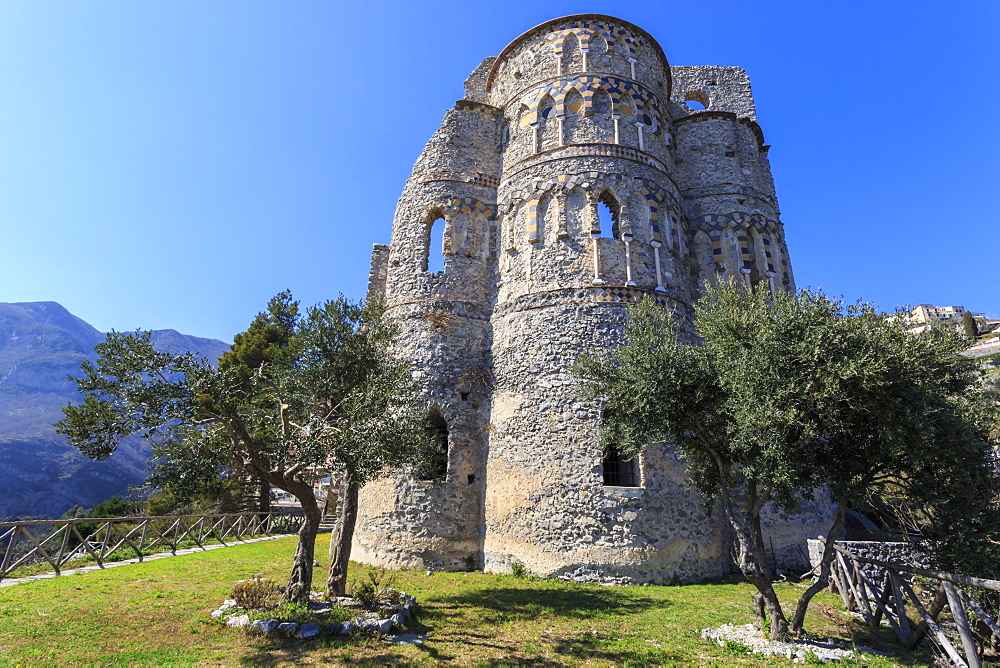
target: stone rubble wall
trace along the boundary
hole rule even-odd
[[[387,315],[401,327],[397,350],[427,387],[427,402],[448,422],[448,475],[426,482],[405,470],[363,488],[353,555],[360,561],[394,567],[448,569],[476,567],[503,572],[520,562],[531,574],[616,583],[698,581],[732,569],[731,538],[723,518],[691,486],[682,464],[665,445],[650,445],[640,457],[638,487],[605,487],[599,433],[602,405],[581,399],[569,368],[580,354],[620,344],[625,306],[647,296],[674,312],[682,336],[693,342],[692,304],[704,284],[731,275],[763,290],[794,288],[764,140],[756,121],[749,80],[740,67],[670,67],[655,39],[634,25],[602,15],[581,15],[548,21],[514,40],[498,57],[485,59],[465,81],[465,95],[446,116],[418,159],[397,206],[391,245],[375,247],[368,290],[385,296]],[[831,508],[822,497],[792,517],[770,511],[763,517],[778,564],[795,569],[807,561],[802,540],[826,530]],[[607,204],[617,222],[597,225],[600,202]],[[429,248],[432,225],[444,226],[442,247]],[[444,256],[444,271],[426,271],[430,254]],[[702,99],[709,110],[696,113],[685,100]]]

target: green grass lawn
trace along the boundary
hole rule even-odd
[[[232,665],[236,664],[433,665],[440,663],[482,666],[521,665],[652,665],[676,663],[729,665],[739,663],[762,664],[763,658],[746,656],[700,639],[700,629],[725,623],[750,623],[751,586],[737,583],[662,587],[607,587],[476,573],[401,572],[396,586],[417,597],[420,607],[414,630],[429,635],[425,646],[390,645],[373,638],[298,641],[252,637],[211,620],[208,614],[226,598],[235,580],[261,575],[283,582],[290,566],[296,540],[292,537],[82,574],[0,588],[0,665],[94,664],[107,665],[196,663]],[[815,633],[898,653],[886,631],[875,633],[838,611],[839,600],[825,593],[816,598],[806,628]],[[875,665],[925,665],[927,658],[901,654]],[[789,607],[804,585],[783,584],[778,592]],[[317,552],[325,555],[327,536],[320,536]],[[791,662],[769,658],[768,665]],[[324,580],[322,568],[316,585]],[[363,573],[357,566],[352,577]]]

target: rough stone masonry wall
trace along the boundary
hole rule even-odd
[[[453,570],[481,565],[482,523],[489,367],[490,318],[496,266],[489,245],[495,219],[497,122],[495,110],[481,103],[465,101],[450,110],[420,156],[397,207],[393,238],[388,253],[376,246],[369,292],[384,289],[388,316],[399,328],[396,354],[412,363],[415,377],[424,385],[428,407],[442,416],[448,427],[447,471],[436,479],[424,480],[413,471],[398,472],[362,488],[352,557],[359,561],[397,568],[435,568]],[[444,226],[442,248],[430,248],[430,231],[433,224]],[[430,255],[443,255],[443,272],[427,271],[427,262]]]
[[[416,163],[398,205],[390,248],[374,248],[370,293],[384,292],[390,316],[401,326],[398,354],[412,361],[417,377],[426,383],[428,403],[441,412],[450,427],[447,476],[423,482],[407,471],[376,482],[363,489],[354,555],[361,561],[397,567],[465,568],[471,565],[504,572],[516,561],[533,573],[614,582],[692,581],[720,575],[731,567],[729,534],[720,513],[711,514],[668,446],[651,444],[640,457],[638,487],[605,487],[598,436],[602,404],[581,399],[569,367],[583,351],[607,349],[620,343],[625,305],[647,295],[673,311],[689,341],[693,330],[691,305],[704,281],[713,282],[728,273],[760,286],[791,275],[763,138],[756,121],[749,80],[739,67],[670,67],[654,39],[636,26],[598,14],[551,20],[518,37],[497,58],[486,58],[465,82],[465,96],[450,110]],[[829,505],[821,498],[790,518],[769,510],[763,519],[771,538],[768,550],[785,566],[806,562],[801,540],[826,529]],[[618,216],[617,229],[597,224],[598,199],[609,203]],[[444,271],[426,272],[428,254],[444,254]],[[428,248],[432,224],[443,226],[443,247]],[[689,100],[702,101],[708,111],[695,112]]]
[[[601,416],[601,404],[579,398],[575,390],[580,381],[567,370],[583,350],[607,347],[620,340],[623,309],[620,305],[581,302],[514,312],[494,320],[496,381],[491,413],[490,448],[487,465],[485,563],[487,570],[508,571],[512,562],[522,563],[530,573],[545,576],[566,575],[609,582],[651,582],[690,581],[723,574],[729,567],[727,534],[721,514],[706,515],[703,499],[691,488],[682,465],[661,446],[649,446],[641,458],[642,487],[608,487],[603,484],[601,451],[595,439]]]

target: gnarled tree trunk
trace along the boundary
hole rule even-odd
[[[328,593],[332,596],[344,596],[346,591],[347,577],[353,537],[357,517],[358,497],[358,487],[354,477],[348,472],[344,480],[344,492],[335,526],[330,539],[330,563],[327,584]]]

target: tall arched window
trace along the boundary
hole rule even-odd
[[[425,428],[427,437],[422,459],[416,470],[418,478],[422,480],[440,480],[445,478],[447,474],[449,447],[449,432],[447,423],[437,407],[432,407],[428,414]]]
[[[614,196],[607,189],[601,193],[597,207],[598,211],[598,218],[600,226],[601,236],[607,238],[620,238],[619,222],[620,212],[620,206]]]
[[[431,216],[431,220],[427,224],[425,230],[425,243],[421,266],[423,271],[444,272],[444,236],[445,220],[439,212]]]

